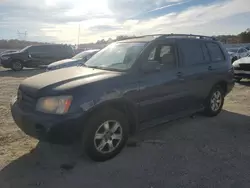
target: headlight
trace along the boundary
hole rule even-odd
[[[63,114],[67,113],[70,107],[72,100],[72,96],[56,96],[54,97],[44,97],[39,99],[36,105],[36,110],[39,111],[46,113],[57,114]]]
[[[235,62],[231,65],[233,65],[233,67],[239,67],[239,64]]]
[[[6,60],[7,60],[11,57],[6,56],[2,56],[1,59]]]

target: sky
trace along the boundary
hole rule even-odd
[[[76,44],[78,40],[78,33],[80,33],[80,43],[95,42],[100,39],[114,38],[119,35],[142,35],[162,33],[183,33],[209,35],[232,34],[237,34],[250,28],[250,0],[0,0],[0,39],[24,39],[24,35],[17,35],[18,32],[22,33],[27,32],[26,40],[33,41]]]

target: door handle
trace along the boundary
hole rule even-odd
[[[213,70],[214,70],[211,65],[210,67],[209,65],[208,70],[212,71]]]
[[[183,81],[184,81],[183,74],[182,72],[177,72],[177,74],[176,74],[178,78],[178,80]]]
[[[182,77],[183,76],[182,72],[178,72],[176,73],[177,77]]]

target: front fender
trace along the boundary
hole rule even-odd
[[[138,130],[139,126],[138,109],[139,109],[137,104],[124,97],[119,97],[113,93],[102,97],[101,99],[96,101],[92,100],[84,103],[80,105],[81,108],[84,112],[85,120],[86,120],[93,115],[98,111],[100,111],[105,110],[109,108],[113,108],[123,113],[126,117],[130,126],[130,133],[133,134]]]

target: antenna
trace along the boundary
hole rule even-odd
[[[17,31],[17,36],[19,40],[26,40],[27,35],[28,35],[27,31],[23,32],[20,32],[18,29]]]
[[[79,48],[79,44],[80,36],[80,25],[79,23],[78,34],[78,39],[77,48]]]

